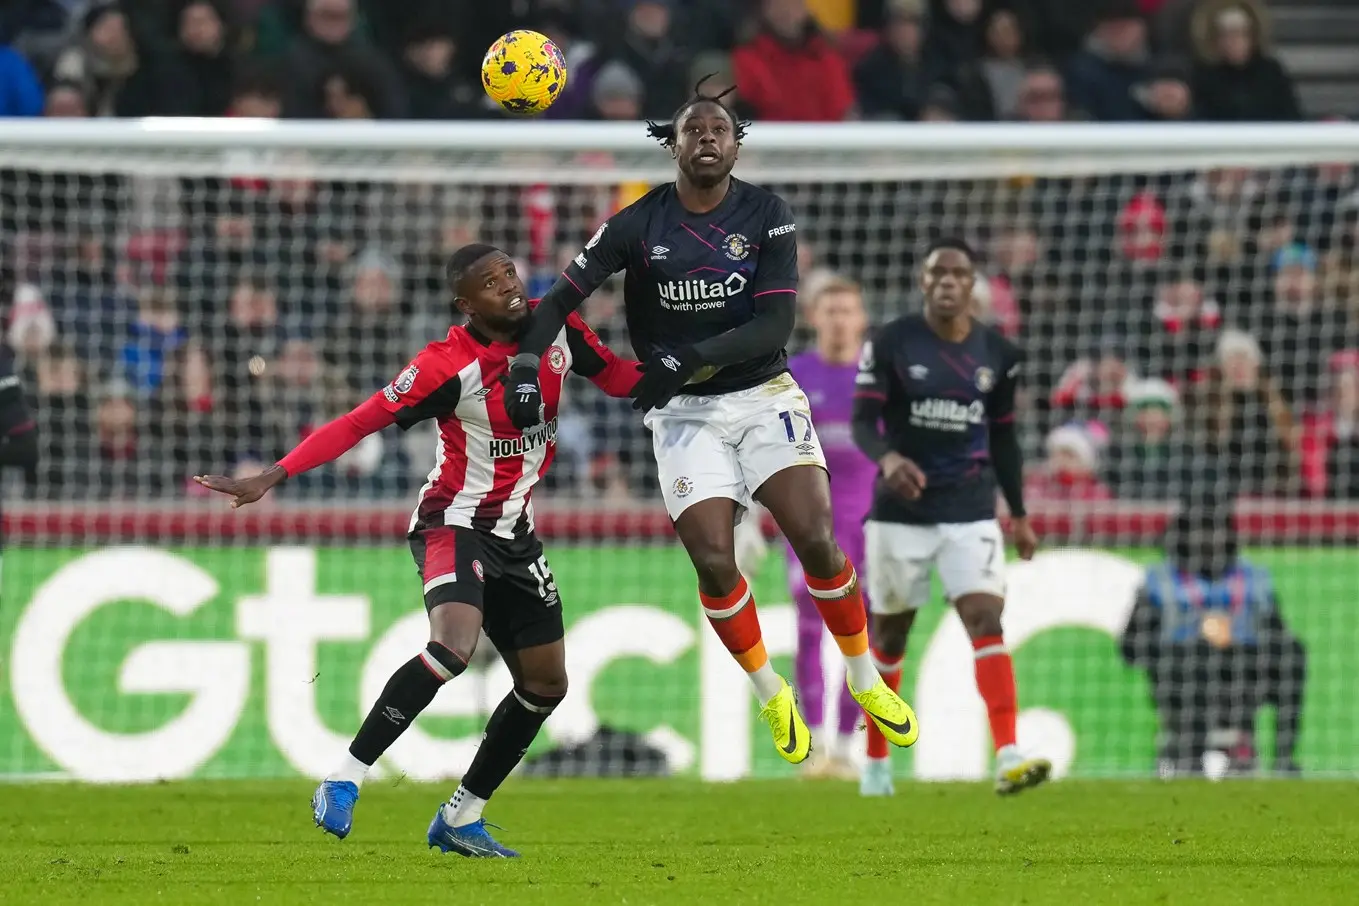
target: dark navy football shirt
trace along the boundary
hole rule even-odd
[[[741,326],[769,305],[795,305],[798,281],[795,219],[786,203],[774,193],[732,177],[729,190],[717,208],[701,215],[689,212],[680,203],[673,182],[654,189],[610,218],[562,273],[585,296],[593,292],[615,272],[625,271],[624,296],[626,320],[634,351],[643,362],[656,353],[673,352]],[[703,368],[684,389],[685,394],[713,395],[752,388],[786,371],[786,351],[782,350],[718,369]]]
[[[975,321],[967,337],[957,344],[944,339],[932,330],[920,313],[894,319],[882,327],[863,350],[856,382],[856,396],[872,396],[883,401],[882,420],[889,448],[914,461],[926,475],[926,489],[916,501],[910,501],[886,487],[879,477],[868,519],[913,524],[963,523],[995,518],[996,484],[989,447],[989,424],[1013,420],[1019,368],[1024,355],[997,331]]]

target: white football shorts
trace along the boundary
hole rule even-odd
[[[673,521],[692,504],[711,498],[728,498],[749,509],[755,491],[773,475],[791,466],[808,465],[826,468],[824,453],[812,423],[809,400],[793,378],[785,373],[751,389],[713,396],[677,396],[663,408],[650,410],[643,422],[651,430],[661,489],[668,513]]]
[[[1003,597],[1005,593],[1005,542],[999,522],[992,519],[975,522],[928,525],[915,525],[869,520],[865,524],[866,572],[872,612],[890,615],[917,609],[930,600],[931,570],[937,570],[947,598],[952,601],[969,594],[986,594]]]

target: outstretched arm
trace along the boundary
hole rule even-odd
[[[383,407],[374,395],[346,414],[328,422],[311,433],[291,451],[274,465],[256,475],[241,480],[221,475],[195,476],[194,480],[205,487],[232,497],[232,507],[236,508],[258,501],[270,490],[290,478],[337,459],[351,449],[363,438],[395,423],[396,415]]]
[[[618,357],[578,315],[570,314],[565,322],[567,338],[573,361],[572,370],[589,379],[607,395],[617,398],[628,398],[641,375],[640,362]]]
[[[256,502],[274,487],[290,478],[338,459],[367,436],[395,424],[405,430],[426,419],[454,409],[460,394],[460,382],[455,370],[451,375],[448,362],[436,354],[421,353],[395,380],[350,411],[315,430],[273,466],[244,480],[221,475],[195,476],[195,481],[207,488],[232,497],[233,508]]]

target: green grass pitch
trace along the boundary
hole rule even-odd
[[[64,785],[0,786],[0,902],[19,904],[286,904],[321,903],[561,906],[576,904],[826,904],[1015,904],[1085,906],[1108,904],[1351,904],[1359,902],[1359,784],[1335,782],[1061,782],[1014,799],[1001,801],[981,785],[901,785],[894,800],[861,800],[849,783],[761,781],[719,786],[679,780],[538,782],[512,780],[492,804],[487,817],[505,827],[500,839],[526,853],[517,861],[472,861],[426,849],[423,834],[434,807],[451,788],[375,782],[365,788],[350,839],[338,842],[313,828],[307,804],[312,785],[298,782],[183,783],[114,788]]]

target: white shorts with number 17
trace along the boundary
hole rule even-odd
[[[969,594],[985,594],[1003,597],[1005,592],[1005,553],[1003,533],[998,522],[994,519],[974,522],[930,525],[918,525],[872,521],[865,522],[865,537],[867,580],[873,613],[889,615],[917,609],[930,599],[932,570],[937,570],[947,598],[952,601]]]
[[[643,421],[652,432],[660,485],[667,511],[672,521],[693,504],[711,498],[729,498],[748,508],[755,492],[769,477],[793,465],[826,466],[824,455],[811,420],[810,404],[795,380],[786,373],[750,389],[708,397],[679,395],[661,409],[652,409]]]

